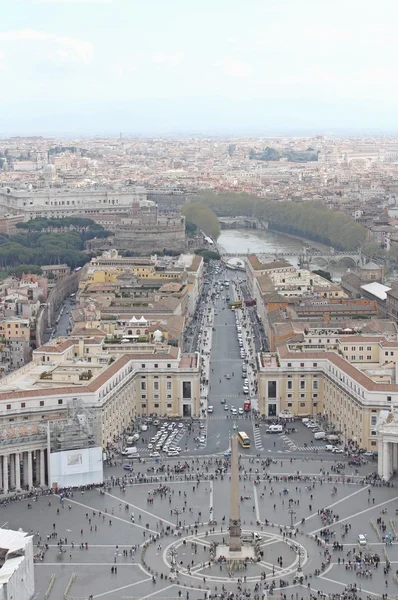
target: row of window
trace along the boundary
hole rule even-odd
[[[352,352],[357,350],[357,348],[356,346],[352,346],[351,349]],[[366,351],[371,351],[372,349],[372,347],[371,346],[367,346],[366,349]],[[358,349],[360,351],[364,351],[364,346],[359,346]],[[349,351],[349,347],[348,346],[344,346],[344,351]]]
[[[159,391],[160,389],[160,382],[158,381],[153,381],[153,391]],[[147,391],[147,382],[145,381],[141,381],[141,391]],[[172,389],[172,381],[170,380],[168,381],[166,381],[166,390],[171,391]]]
[[[45,401],[44,400],[40,400],[39,402],[39,406],[42,407],[45,405]],[[26,408],[26,404],[25,402],[21,402],[20,407],[22,409]],[[7,404],[6,407],[7,410],[11,410],[12,408],[12,404]],[[62,405],[63,403],[63,399],[58,399],[58,405]]]

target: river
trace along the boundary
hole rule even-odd
[[[310,246],[316,247],[322,250],[329,250],[328,246],[323,246],[315,242],[311,242],[298,238],[267,230],[255,229],[238,229],[222,230],[216,244],[221,247],[226,253],[261,253],[273,255],[277,253],[293,253],[293,255],[285,258],[293,265],[297,268],[299,255],[303,253],[303,248]],[[325,269],[330,271],[334,280],[338,281],[347,270],[346,268],[333,265]],[[324,268],[314,262],[312,266],[313,269]]]

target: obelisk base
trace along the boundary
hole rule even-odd
[[[230,521],[229,532],[229,547],[231,552],[235,552],[240,550],[242,546],[241,535],[241,529],[240,524],[232,524]]]
[[[257,560],[254,546],[247,544],[243,544],[239,549],[235,550],[231,549],[230,545],[218,544],[216,550],[216,560],[222,559],[228,562],[244,562],[249,560],[255,561]]]

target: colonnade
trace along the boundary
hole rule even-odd
[[[394,473],[396,473],[398,469],[398,435],[393,442],[388,440],[384,438],[379,439],[378,466],[378,473],[383,479],[388,481]]]
[[[43,448],[38,449],[3,453],[0,456],[0,489],[6,494],[14,490],[27,489],[29,490],[36,486],[46,487],[48,481],[47,472],[47,450]]]

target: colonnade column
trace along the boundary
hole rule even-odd
[[[40,449],[40,484],[43,488],[46,484],[45,473],[45,451],[42,447],[42,449]]]
[[[388,480],[390,478],[391,472],[390,466],[391,462],[389,443],[384,441],[382,445],[383,459],[383,471],[382,475],[384,479]]]
[[[20,455],[19,452],[15,453],[15,486],[17,490],[22,488],[21,487],[21,480]]]
[[[26,451],[24,451],[22,455],[23,457],[23,485],[25,488],[28,484],[28,452]]]
[[[2,489],[3,485],[3,469],[2,456],[0,456],[0,489]]]
[[[3,455],[3,494],[7,494],[9,490],[8,475],[8,455]]]
[[[9,466],[10,472],[10,489],[14,489],[15,487],[15,454],[10,454],[9,458],[10,460]]]
[[[27,483],[29,490],[33,487],[33,467],[32,460],[33,456],[32,455],[32,451],[28,451],[27,454]]]

